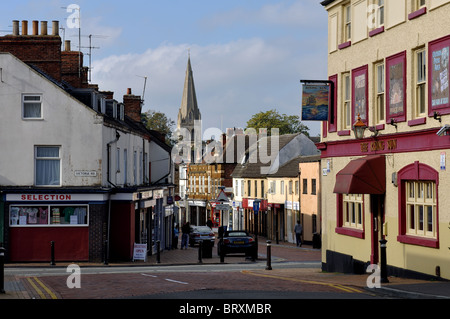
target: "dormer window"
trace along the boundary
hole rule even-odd
[[[36,94],[26,94],[22,96],[22,115],[23,119],[42,119],[42,95]]]

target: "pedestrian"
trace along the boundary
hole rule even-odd
[[[189,238],[190,229],[190,225],[188,221],[187,223],[184,223],[182,227],[182,236],[181,248],[182,250],[184,246],[187,249]]]
[[[179,225],[176,225],[174,228],[174,235],[172,248],[175,249],[179,248],[178,247],[179,233]]]
[[[301,238],[302,232],[302,225],[300,224],[300,220],[298,220],[296,225],[294,229],[296,237],[297,247],[300,246],[301,248],[302,244]]]

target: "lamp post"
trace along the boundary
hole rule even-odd
[[[360,114],[358,114],[358,117],[356,122],[354,123],[353,128],[354,133],[356,138],[359,139],[365,138],[364,137],[364,133],[367,126],[361,119]]]

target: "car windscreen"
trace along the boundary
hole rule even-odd
[[[226,233],[225,236],[228,237],[245,237],[248,235],[244,232],[228,232],[230,233]]]

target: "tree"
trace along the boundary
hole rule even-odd
[[[172,131],[175,125],[175,122],[169,118],[163,113],[152,110],[142,113],[141,117],[143,123],[147,129],[157,131],[162,133],[166,135],[166,143],[171,146],[175,143],[172,139]]]
[[[309,128],[300,121],[300,117],[296,115],[292,115],[280,114],[275,110],[273,109],[268,111],[255,114],[252,117],[247,123],[247,128],[252,128],[259,132],[259,129],[267,129],[267,135],[270,135],[271,129],[274,128],[279,128],[279,135],[298,133],[302,133],[309,137]]]

